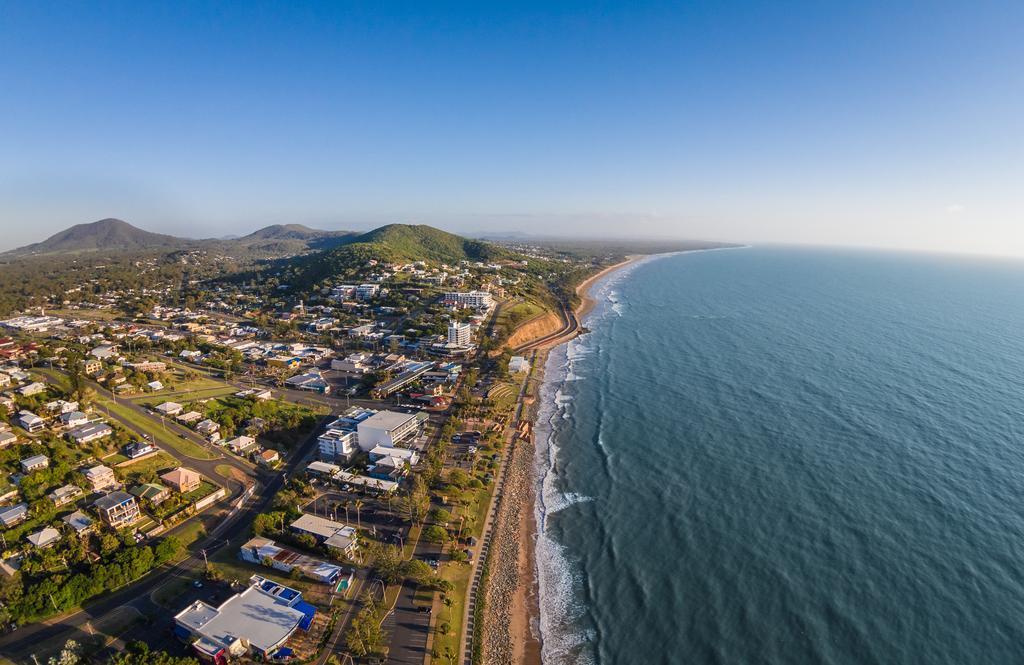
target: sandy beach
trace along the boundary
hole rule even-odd
[[[507,621],[508,637],[511,642],[510,662],[516,665],[541,665],[541,643],[539,629],[540,613],[535,551],[537,534],[533,506],[535,490],[532,481],[532,471],[522,474],[515,474],[514,490],[522,496],[525,509],[519,510],[516,521],[518,531],[515,570],[507,570],[506,581],[515,580],[511,587],[511,597],[508,604],[509,614],[499,620]],[[630,256],[624,261],[607,267],[584,280],[575,290],[581,299],[575,310],[576,315],[580,320],[596,306],[596,300],[590,291],[601,278],[638,260],[641,256]],[[543,370],[547,357],[547,350],[541,350],[533,358],[534,368],[530,390],[531,394],[538,395],[543,381]],[[530,406],[529,419],[534,422],[540,405],[537,401]],[[530,445],[528,451],[532,454],[534,446]],[[505,566],[512,567],[511,561]]]
[[[587,278],[576,287],[576,293],[580,298],[580,302],[575,309],[576,314],[578,319],[582,319],[586,314],[590,312],[596,304],[596,299],[591,295],[590,291],[593,285],[602,278],[612,272],[618,270],[627,266],[643,257],[645,255],[630,255],[622,262],[606,267],[599,272]]]

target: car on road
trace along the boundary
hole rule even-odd
[[[199,580],[194,580],[193,583],[193,587],[199,589],[203,588],[203,583]]]

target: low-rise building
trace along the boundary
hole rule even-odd
[[[318,370],[312,370],[312,371],[294,376],[286,380],[286,384],[291,388],[299,390],[306,390],[326,394],[330,393],[331,388],[328,382]]]
[[[5,448],[17,442],[19,437],[9,430],[0,431],[0,449]]]
[[[259,565],[266,565],[276,570],[288,574],[297,568],[305,576],[318,582],[331,585],[338,581],[342,573],[341,567],[277,545],[274,541],[260,537],[254,537],[240,548],[239,555],[242,560]]]
[[[20,503],[13,506],[0,508],[0,525],[6,528],[10,528],[24,521],[28,515],[28,503]]]
[[[38,531],[27,535],[26,540],[34,547],[41,549],[54,545],[61,539],[61,534],[57,529],[50,527],[46,527]]]
[[[163,483],[181,493],[186,493],[197,489],[200,485],[202,481],[201,475],[197,472],[191,469],[184,467],[180,467],[160,476]]]
[[[96,492],[101,491],[118,486],[118,482],[112,469],[104,465],[97,465],[86,470],[82,473],[90,484],[92,491]]]
[[[63,517],[62,521],[78,535],[90,532],[95,529],[93,520],[82,511],[76,511]]]
[[[183,411],[183,406],[179,403],[168,401],[157,406],[154,410],[158,415],[169,417],[175,416],[179,414]]]
[[[244,455],[255,449],[256,445],[256,439],[248,436],[239,436],[228,441],[223,445],[236,454]]]
[[[275,466],[280,460],[280,455],[277,450],[268,449],[261,452],[258,456],[258,461],[263,465],[269,467]]]
[[[83,444],[104,438],[113,434],[113,430],[108,424],[101,422],[94,422],[83,425],[72,430],[67,433],[68,437],[77,444]]]
[[[19,411],[18,422],[20,427],[30,433],[34,433],[40,431],[45,428],[46,425],[44,420],[36,414],[26,410]]]
[[[428,416],[421,412],[411,414],[388,411],[382,411],[376,413],[359,424],[357,428],[358,434],[358,444],[361,450],[368,451],[377,446],[393,447],[398,443],[416,435],[421,431],[422,427]]]
[[[49,459],[44,455],[34,455],[20,460],[20,465],[24,472],[29,473],[37,470],[46,469],[49,465]]]
[[[192,647],[200,658],[220,664],[231,658],[236,658],[249,653],[261,659],[268,659],[299,629],[308,630],[316,613],[316,608],[302,600],[301,592],[254,575],[248,589],[227,599],[216,608],[202,601],[195,601],[175,616],[175,633],[192,641]]]
[[[151,483],[146,483],[132,488],[129,493],[141,500],[144,499],[154,506],[158,505],[170,497],[170,489],[162,485]]]
[[[123,491],[114,491],[96,500],[93,505],[103,521],[113,528],[117,529],[131,525],[141,518],[141,512],[135,497]]]
[[[304,514],[291,523],[289,528],[295,533],[312,535],[320,543],[335,551],[351,557],[355,555],[357,548],[355,537],[356,531],[354,527],[335,521],[313,515]]]
[[[72,484],[68,484],[54,490],[48,494],[48,498],[58,507],[68,504],[83,495],[83,490],[77,486]]]

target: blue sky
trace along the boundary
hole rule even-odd
[[[1024,2],[936,2],[412,3],[3,3],[0,11],[0,247],[32,242],[69,225],[114,215],[151,230],[203,237],[246,232],[266,224],[296,222],[324,228],[367,228],[394,221],[431,223],[454,231],[656,236],[880,246],[1024,255]]]

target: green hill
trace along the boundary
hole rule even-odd
[[[310,284],[362,264],[371,259],[383,262],[402,262],[419,260],[456,265],[461,261],[489,261],[514,257],[513,252],[492,243],[470,239],[425,225],[391,224],[360,235],[344,239],[342,245],[310,257],[297,266],[300,282]]]

